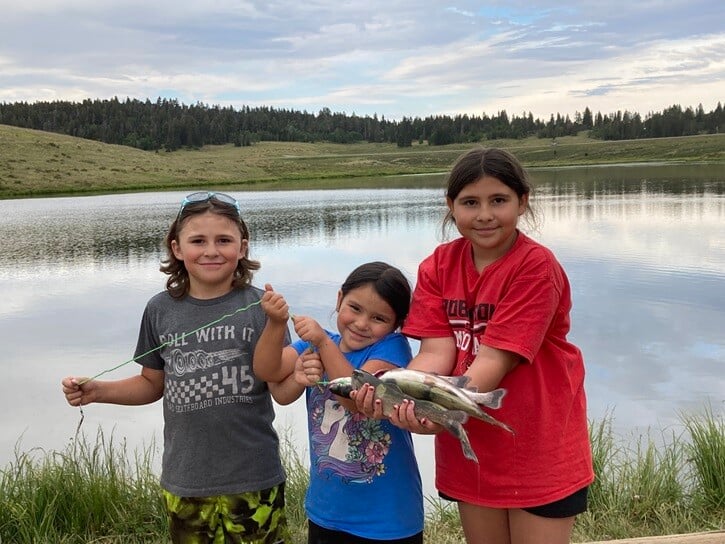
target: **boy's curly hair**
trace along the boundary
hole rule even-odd
[[[174,240],[178,241],[178,235],[183,225],[190,217],[204,213],[209,212],[226,217],[236,224],[243,240],[249,240],[250,236],[248,228],[234,206],[211,199],[205,202],[191,203],[185,206],[171,225],[165,238],[165,244],[167,255],[161,264],[160,271],[169,276],[166,283],[166,288],[172,297],[181,298],[187,295],[189,291],[189,275],[182,261],[176,258],[172,249],[172,244]],[[232,284],[233,288],[242,288],[251,284],[253,273],[261,267],[259,261],[248,259],[248,247],[245,256],[238,261]]]

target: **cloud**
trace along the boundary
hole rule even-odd
[[[573,2],[519,1],[480,3],[466,0],[447,4],[431,1],[370,1],[363,3],[217,0],[203,4],[181,0],[107,2],[32,0],[20,4],[2,0],[0,26],[0,97],[1,101],[78,100],[89,98],[176,98],[185,103],[287,107],[317,112],[320,108],[393,118],[462,113],[529,112],[546,120],[551,113],[572,114],[585,108],[606,112],[623,108],[644,113],[663,109],[674,103],[713,108],[722,97],[725,51],[725,7],[718,1]]]

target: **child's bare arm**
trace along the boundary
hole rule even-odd
[[[283,348],[287,332],[287,321],[289,317],[289,308],[282,295],[273,291],[270,284],[265,285],[266,291],[261,300],[261,306],[267,315],[267,322],[257,342],[253,358],[253,369],[256,376],[265,381],[279,383],[292,373],[294,366],[294,358],[287,365],[283,357]]]
[[[140,374],[123,380],[109,381],[88,380],[87,378],[71,376],[63,379],[62,384],[64,394],[68,403],[72,406],[86,405],[92,403],[106,403],[124,405],[140,405],[152,403],[162,397],[164,388],[164,370],[157,370],[144,367]]]
[[[318,354],[324,368],[325,373],[330,380],[340,377],[351,376],[352,372],[352,367],[337,345],[329,336],[323,328],[313,318],[305,316],[297,316],[294,320],[294,324],[295,330],[299,337],[312,345]]]
[[[298,356],[295,350],[290,347],[285,347],[282,358],[291,357],[293,351],[296,358],[294,365],[294,371],[281,382],[268,384],[274,400],[280,404],[285,405],[295,401],[304,391],[306,387],[318,385],[322,378],[324,371],[322,364],[317,353],[308,348],[305,352]]]

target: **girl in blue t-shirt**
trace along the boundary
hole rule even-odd
[[[289,309],[284,298],[267,284],[261,305],[269,318],[257,344],[254,359],[254,371],[258,378],[267,380],[276,400],[284,404],[293,402],[306,390],[310,452],[310,483],[304,503],[308,519],[308,544],[364,544],[373,543],[418,544],[423,542],[423,503],[421,482],[410,434],[384,420],[369,419],[356,410],[354,401],[336,396],[324,387],[308,387],[322,381],[351,376],[353,369],[361,368],[371,373],[406,366],[413,357],[407,339],[398,332],[409,311],[411,291],[408,281],[397,268],[382,262],[370,262],[357,267],[343,283],[337,297],[337,333],[326,331],[311,317],[295,316],[292,321],[300,340],[284,348]]]

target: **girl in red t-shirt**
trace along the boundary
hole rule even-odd
[[[404,401],[390,417],[392,423],[416,433],[436,434],[436,487],[443,498],[456,501],[467,542],[505,544],[568,544],[576,515],[587,509],[587,490],[594,478],[587,422],[583,359],[580,350],[566,339],[570,326],[571,294],[567,276],[551,251],[518,231],[519,217],[531,213],[529,206],[530,184],[520,162],[505,150],[477,148],[462,155],[452,167],[447,183],[446,201],[448,208],[445,224],[453,223],[462,237],[441,245],[420,264],[410,312],[402,333],[421,340],[420,350],[408,367],[446,375],[467,375],[480,392],[502,387],[509,391],[495,417],[513,427],[515,434],[474,418],[464,424],[479,463],[464,458],[458,440],[433,422],[415,417],[414,402]],[[355,394],[358,408],[371,417],[385,417],[370,385]]]

